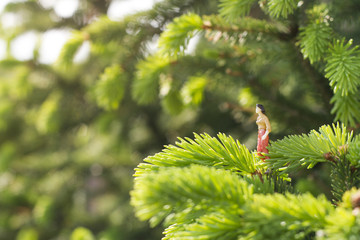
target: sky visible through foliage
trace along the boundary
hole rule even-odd
[[[40,58],[39,59],[40,63],[47,64],[51,64],[55,62],[58,57],[62,47],[71,35],[71,29],[58,29],[45,32],[41,38]],[[113,0],[110,4],[108,11],[108,17],[112,20],[119,20],[123,17],[138,11],[150,9],[157,0]],[[11,45],[11,51],[14,57],[19,60],[28,60],[33,58],[33,51],[36,46],[39,37],[34,31],[28,31],[15,39]],[[78,0],[39,0],[40,3],[45,9],[53,7],[57,17],[70,18],[77,9],[79,4]],[[4,27],[11,28],[17,25],[21,20],[18,15],[8,13],[1,18],[1,22]],[[90,48],[88,43],[85,43],[78,52],[74,62],[82,62],[88,57]],[[0,59],[4,59],[6,55],[6,42],[0,38]],[[0,13],[7,4],[13,2],[20,2],[23,0],[0,0]]]

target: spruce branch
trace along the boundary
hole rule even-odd
[[[300,41],[301,51],[305,59],[309,58],[311,65],[315,62],[320,61],[323,57],[327,50],[329,45],[331,36],[332,34],[332,30],[328,24],[324,23],[313,23],[306,26],[300,29]]]
[[[335,120],[339,120],[348,125],[355,126],[356,123],[360,121],[360,110],[355,106],[359,106],[358,88],[360,81],[359,79],[360,75],[360,51],[358,50],[358,46],[352,46],[352,40],[347,42],[343,39],[335,42],[330,46],[329,54],[325,59],[327,62],[325,70],[326,74],[325,77],[329,78],[331,87],[333,88],[334,94],[330,102],[334,104],[331,114],[335,114]]]
[[[176,89],[172,88],[171,90],[167,92],[167,93],[161,100],[162,107],[163,107],[166,112],[172,115],[176,115],[180,113],[183,110],[184,106],[183,100],[181,95],[179,91]]]
[[[325,76],[330,80],[330,84],[333,88],[335,94],[340,90],[341,96],[345,96],[349,94],[353,94],[357,92],[357,88],[360,83],[359,76],[360,78],[360,51],[358,50],[358,46],[352,46],[352,42],[351,40],[346,43],[344,39],[335,41],[331,46],[330,45],[329,54],[325,59],[327,62],[325,70],[326,74]]]
[[[159,49],[160,55],[173,57],[183,53],[186,48],[188,44],[190,39],[194,36],[194,33],[201,30],[203,23],[201,17],[193,13],[188,13],[190,14],[183,15],[179,17],[174,19],[170,24],[168,24],[166,29],[161,35],[158,43],[160,50]]]
[[[197,106],[201,103],[203,99],[204,91],[208,82],[207,78],[202,76],[198,76],[196,77],[190,77],[189,79],[184,85],[181,90],[181,94],[185,104],[196,106]]]
[[[304,239],[307,234],[322,228],[327,224],[326,217],[334,212],[334,208],[330,202],[323,195],[317,198],[309,194],[298,195],[288,194],[275,194],[271,195],[256,195],[251,203],[245,205],[244,214],[244,220],[246,224],[245,228],[249,230],[248,237],[252,239]]]
[[[82,30],[83,32],[88,34],[88,37],[91,42],[100,43],[107,43],[115,40],[120,41],[127,34],[126,32],[127,24],[129,20],[125,19],[124,21],[119,22],[113,21],[107,17],[103,16],[87,26],[83,29]]]
[[[62,49],[58,58],[57,63],[61,66],[68,67],[72,65],[73,61],[74,58],[77,52],[82,45],[86,39],[86,37],[82,32],[78,31],[73,31],[71,38],[66,42]]]
[[[267,4],[269,11],[270,16],[277,18],[282,17],[286,18],[289,16],[288,15],[292,14],[297,7],[297,4],[299,0],[269,0],[267,3]]]
[[[166,68],[170,62],[167,58],[162,57],[159,55],[148,56],[146,60],[139,61],[136,67],[137,69],[135,78],[133,83],[132,94],[133,98],[140,104],[147,104],[152,102],[158,97],[159,91],[159,78],[160,74],[166,71]]]
[[[343,146],[348,145],[352,139],[352,133],[348,133],[345,126],[338,123],[331,126],[327,125],[320,127],[319,131],[312,130],[309,134],[297,135],[288,136],[281,140],[271,143],[270,148],[268,146],[270,159],[267,159],[267,164],[273,169],[277,169],[285,173],[291,172],[301,167],[311,168],[320,162],[324,162],[328,161],[325,157],[328,152],[335,156],[339,155],[339,149]]]
[[[233,38],[238,39],[241,37],[241,33],[253,33],[257,34],[262,33],[270,35],[277,37],[283,36],[284,34],[288,34],[289,30],[285,27],[281,25],[267,21],[253,18],[251,17],[245,17],[239,18],[235,21],[229,22],[224,18],[220,16],[216,15],[212,15],[208,16],[203,16],[203,26],[202,28],[206,30],[206,34],[208,39],[216,41],[220,37],[217,35],[221,34],[221,37],[225,39]]]
[[[342,208],[337,208],[334,212],[326,217],[327,224],[323,230],[318,231],[318,235],[319,235],[318,239],[323,240],[327,240],[350,239],[358,239],[360,232],[360,220],[359,216],[354,215],[351,210]]]
[[[334,201],[337,202],[341,200],[345,192],[353,188],[354,187],[359,187],[360,179],[360,169],[352,167],[350,160],[349,162],[345,157],[342,157],[342,158],[332,164],[331,175],[331,181],[332,193],[334,197]]]
[[[207,166],[215,166],[213,167],[228,169],[235,172],[238,172],[244,175],[252,175],[257,169],[258,160],[254,156],[245,146],[236,141],[232,137],[219,133],[218,138],[212,137],[207,134],[194,134],[196,139],[184,138],[186,139],[179,138],[180,141],[176,143],[176,146],[172,145],[168,145],[162,152],[146,158],[144,161],[151,164],[139,165],[140,167],[137,172],[138,173],[143,172],[142,168],[155,168],[152,166],[172,167],[170,166],[184,167],[193,164],[197,164]]]
[[[323,196],[315,197],[310,194],[297,195],[288,193],[282,194],[275,193],[265,194],[257,192],[253,186],[238,176],[226,170],[211,168],[205,166],[194,165],[185,168],[173,167],[162,168],[157,171],[149,171],[135,179],[134,189],[131,193],[133,205],[139,218],[144,220],[149,219],[153,226],[164,220],[166,225],[170,225],[165,231],[165,239],[240,239],[304,239],[315,234],[320,237],[324,236],[328,239],[335,239],[340,236],[354,236],[358,231],[357,224],[345,194],[342,202],[337,209]]]
[[[351,163],[351,165],[357,168],[360,168],[360,136],[359,134],[349,146],[349,153],[347,157],[347,158]]]
[[[221,17],[223,17],[230,22],[238,20],[239,18],[249,14],[252,4],[253,6],[254,0],[220,0],[219,6],[220,8],[219,12]]]
[[[175,224],[166,229],[164,233],[166,234],[163,240],[172,239],[186,239],[191,240],[204,239],[225,240],[238,239],[238,236],[244,236],[242,228],[244,224],[240,215],[231,213],[232,212],[219,211],[219,212],[207,214],[200,217],[193,223],[185,224]]]
[[[254,189],[238,176],[226,170],[211,168],[203,166],[193,165],[186,168],[178,168],[174,167],[168,168],[163,168],[158,171],[150,171],[135,178],[134,189],[131,193],[132,198],[131,203],[135,208],[137,216],[142,220],[146,220],[150,219],[152,226],[156,225],[171,213],[179,213],[179,216],[174,216],[174,218],[187,219],[185,215],[190,214],[191,217],[196,217],[197,213],[202,214],[204,209],[209,211],[216,209],[227,209],[239,214],[237,207],[243,205],[247,199],[251,199]]]
[[[332,110],[331,109],[331,114],[335,114],[335,121],[340,121],[345,124],[350,126],[354,126],[357,124],[356,123],[360,122],[360,108],[358,107],[360,103],[360,99],[358,95],[358,93],[349,93],[346,95],[342,95],[340,91],[337,91],[333,96],[331,99],[330,103],[334,104]]]
[[[300,27],[300,41],[301,51],[303,54],[305,59],[309,58],[311,64],[318,61],[322,60],[324,56],[327,51],[330,44],[330,40],[333,34],[333,31],[329,24],[331,18],[328,14],[328,8],[326,4],[318,4],[307,10],[306,14],[310,22],[304,27]]]
[[[107,110],[113,110],[118,108],[121,101],[124,95],[126,81],[127,79],[123,71],[119,65],[112,65],[114,66],[107,67],[102,75],[100,75],[100,78],[96,84],[94,91],[97,103],[100,106]]]
[[[351,190],[347,191],[343,194],[341,202],[337,202],[338,207],[334,212],[326,217],[327,224],[324,230],[322,236],[318,239],[329,239],[333,240],[340,239],[355,239],[359,237],[360,231],[360,220],[358,212],[359,212],[359,199],[360,193],[359,189],[353,188]]]

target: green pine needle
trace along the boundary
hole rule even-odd
[[[357,93],[351,94],[353,93],[348,93],[346,96],[342,95],[340,91],[337,91],[332,98],[330,103],[334,104],[331,113],[336,115],[335,116],[335,121],[340,121],[346,125],[351,126],[356,126],[356,123],[360,122],[360,108],[358,107],[360,104],[360,99]]]
[[[288,15],[292,14],[297,7],[297,4],[299,0],[269,0],[267,4],[268,6],[270,15],[277,18],[282,17],[286,18],[289,16]]]
[[[109,110],[113,110],[118,108],[121,101],[124,95],[126,79],[128,79],[124,75],[123,70],[117,65],[112,65],[114,66],[107,67],[104,72],[101,76],[95,87],[95,93],[97,104],[105,109]]]
[[[326,73],[325,77],[329,78],[330,84],[333,88],[335,93],[340,92],[342,96],[346,96],[350,93],[355,93],[360,83],[360,53],[357,46],[352,46],[352,41],[347,42],[343,39],[335,42],[330,46],[330,53],[326,59],[327,63],[325,70]]]
[[[156,166],[162,166],[167,167],[174,166],[181,167],[188,166],[192,164],[197,164],[207,166],[214,166],[219,168],[223,168],[238,172],[245,175],[253,174],[256,170],[256,165],[258,161],[249,150],[231,137],[224,134],[218,134],[218,138],[211,137],[207,134],[195,134],[195,139],[185,138],[186,139],[179,138],[180,141],[176,143],[176,146],[172,145],[167,146],[162,152],[147,158],[144,161]],[[142,168],[149,168],[148,164],[144,165],[140,165],[139,171],[137,174],[144,171]]]
[[[163,107],[166,112],[172,115],[176,115],[180,113],[183,109],[184,108],[184,104],[181,96],[179,91],[178,91],[174,89],[170,91],[169,91],[166,96],[165,95],[161,102]]]
[[[358,135],[355,139],[349,146],[349,154],[347,158],[351,163],[351,164],[357,168],[360,168],[360,135]]]
[[[224,39],[234,38],[235,39],[239,39],[239,34],[245,32],[249,33],[249,34],[253,33],[257,34],[262,33],[272,35],[277,35],[284,34],[288,33],[288,29],[282,25],[271,22],[264,20],[257,19],[252,17],[245,17],[239,18],[230,22],[225,18],[221,17],[217,15],[212,15],[208,16],[204,16],[204,27],[207,31],[205,36],[209,39],[219,38],[219,33],[222,33],[221,36]]]
[[[81,47],[85,40],[84,34],[83,33],[78,31],[74,31],[70,39],[66,42],[61,51],[57,61],[60,66],[68,67],[72,65],[73,64],[73,60],[80,47]]]
[[[198,76],[200,77],[190,77],[186,83],[184,85],[181,91],[182,98],[184,99],[184,103],[190,105],[197,106],[202,102],[204,93],[204,89],[205,89],[208,82],[207,78]]]
[[[332,29],[325,23],[312,23],[301,29],[300,37],[300,41],[301,51],[305,59],[309,58],[311,64],[321,60],[328,49],[332,33]]]
[[[288,193],[284,195],[276,193],[268,194],[262,194],[255,192],[253,186],[229,171],[202,166],[193,165],[185,168],[171,167],[163,168],[158,171],[152,171],[136,178],[134,188],[131,194],[132,198],[131,203],[135,208],[137,216],[143,220],[148,220],[154,226],[165,220],[165,225],[169,226],[165,232],[165,239],[238,239],[242,237],[249,239],[302,239],[309,233],[329,227],[327,219],[335,214],[333,205],[324,196],[314,197],[310,194],[304,194],[300,196]]]
[[[194,35],[198,31],[202,30],[203,21],[202,21],[201,17],[193,13],[188,13],[190,14],[183,15],[179,17],[174,19],[172,23],[169,24],[166,29],[161,35],[158,43],[160,50],[159,52],[164,56],[168,56],[175,57],[179,54],[183,54],[190,40]]]
[[[326,217],[334,212],[334,208],[330,202],[323,196],[316,198],[310,194],[304,194],[300,196],[289,194],[284,195],[280,194],[274,194],[272,195],[256,195],[250,204],[245,205],[244,220],[247,224],[246,228],[250,229],[248,237],[252,236],[252,239],[302,239],[311,231],[321,229],[327,224]]]
[[[101,17],[83,29],[83,32],[87,34],[89,39],[91,40],[91,42],[104,44],[109,42],[112,41],[120,41],[123,37],[127,35],[126,29],[129,24],[127,23],[131,21],[128,19],[124,19],[126,20],[119,22],[110,20],[106,15],[102,17]]]
[[[324,162],[329,161],[325,158],[325,154],[329,153],[331,156],[335,156],[339,155],[339,149],[351,142],[352,137],[352,133],[348,133],[344,125],[336,124],[338,125],[333,124],[332,126],[326,125],[320,127],[319,131],[312,130],[309,134],[297,135],[288,136],[281,140],[271,143],[270,148],[268,146],[270,159],[267,159],[267,163],[271,168],[280,170],[284,173],[288,173],[296,170],[301,167],[311,168],[320,162]]]
[[[220,0],[219,6],[220,8],[219,13],[220,11],[220,16],[224,17],[227,20],[231,22],[238,20],[239,18],[249,14],[252,4],[253,6],[254,0]]]
[[[132,95],[135,100],[140,104],[148,104],[156,100],[159,94],[159,78],[160,74],[166,71],[166,68],[169,64],[169,60],[158,55],[153,55],[155,56],[150,56],[146,59],[139,62],[136,67],[137,69],[136,74],[133,85],[132,91]]]
[[[187,218],[185,215],[189,214],[193,217],[197,215],[196,212],[203,213],[202,210],[221,209],[228,209],[237,212],[236,206],[241,206],[252,196],[253,192],[252,186],[238,176],[226,170],[211,168],[203,166],[194,165],[186,168],[164,168],[154,172],[149,172],[135,178],[134,190],[131,193],[132,198],[131,203],[135,208],[137,216],[143,220],[151,219],[152,225],[157,225],[168,215],[172,213],[179,213],[178,218],[182,219]]]
[[[229,212],[220,211],[215,213],[211,213],[200,217],[193,223],[177,225],[173,225],[168,228],[163,232],[167,235],[162,240],[179,239],[186,239],[191,240],[206,239],[223,240],[238,239],[238,235],[242,235],[242,228],[244,224],[240,215]]]
[[[360,170],[356,168],[353,168],[350,161],[348,161],[344,158],[340,159],[340,160],[333,164],[331,171],[331,181],[332,193],[334,197],[334,202],[339,202],[342,198],[345,192],[352,189],[354,187],[359,187],[360,179]]]

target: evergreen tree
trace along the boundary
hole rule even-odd
[[[356,1],[314,1],[272,0],[256,2],[249,0],[160,0],[149,10],[135,13],[116,21],[106,17],[111,1],[79,0],[79,8],[71,17],[60,17],[52,7],[45,8],[42,0],[11,1],[2,14],[2,19],[16,17],[17,23],[12,27],[0,26],[1,38],[7,42],[7,57],[0,62],[1,79],[0,88],[0,189],[0,239],[160,239],[160,227],[150,231],[134,218],[129,202],[133,168],[146,156],[160,150],[162,146],[182,136],[176,146],[170,145],[162,152],[148,158],[137,167],[132,199],[138,218],[150,221],[152,226],[162,223],[166,226],[165,238],[208,239],[235,239],[348,238],[357,236],[358,203],[357,198],[358,172],[359,138],[356,134],[359,115],[357,91],[358,80],[357,18]],[[256,145],[256,128],[253,119],[253,108],[258,101],[266,105],[273,128],[271,145],[269,152],[270,159],[264,164],[251,150]],[[55,64],[42,64],[39,54],[43,37],[49,30],[70,29],[72,33]],[[14,58],[10,48],[17,37],[30,31],[39,37],[31,59],[19,60]],[[316,194],[322,189],[328,198],[298,193],[307,182],[305,174],[318,178],[314,189],[307,188]],[[81,63],[73,60],[83,45],[90,45],[90,56]],[[194,140],[188,137],[195,131],[209,134],[195,134]],[[216,138],[210,136],[217,132],[225,132]],[[151,47],[155,41],[160,45],[155,50]],[[343,123],[331,125],[334,119]],[[324,182],[330,187],[321,188]],[[309,172],[304,167],[315,170]],[[290,179],[297,184],[292,186]],[[307,133],[303,135],[285,135]]]
[[[304,126],[310,117],[309,123],[315,125],[314,118],[327,122],[326,110],[334,114],[334,124],[324,124],[320,128],[301,135],[290,135],[270,143],[268,157],[264,162],[255,151],[251,151],[232,137],[221,133],[214,138],[207,134],[195,134],[193,138],[179,138],[175,145],[169,145],[161,152],[147,158],[136,168],[134,189],[132,193],[132,203],[140,220],[149,220],[152,227],[162,223],[166,228],[163,239],[358,239],[360,234],[359,221],[360,172],[359,167],[359,137],[356,133],[360,118],[359,89],[359,54],[356,40],[348,39],[343,34],[351,19],[336,19],[345,12],[338,9],[339,1],[313,1],[273,0],[256,2],[249,0],[219,0],[219,13],[214,15],[199,15],[195,13],[187,13],[173,20],[161,35],[159,41],[159,51],[139,66],[140,78],[135,79],[134,96],[139,98],[152,81],[158,83],[155,79],[150,80],[146,73],[151,71],[143,66],[156,66],[156,77],[165,67],[159,64],[168,61],[170,70],[166,69],[167,78],[174,62],[179,66],[199,58],[201,63],[214,61],[214,67],[197,68],[211,82],[217,80],[216,74],[222,73],[221,85],[228,85],[223,74],[228,74],[231,81],[236,82],[244,105],[254,103],[249,96],[265,102],[273,113],[272,118],[278,130],[291,129],[295,132],[299,124]],[[292,180],[302,168],[311,169],[318,165],[327,170],[327,185],[331,187],[331,195],[315,195],[300,192],[292,187]],[[197,32],[205,43],[190,56],[184,52],[190,40]],[[169,97],[172,104],[186,101],[170,90],[162,100],[166,104]],[[192,81],[191,75],[179,88],[177,76],[173,73],[172,86],[182,92]],[[152,102],[158,94],[154,94],[138,102]],[[344,1],[350,5],[355,3]]]

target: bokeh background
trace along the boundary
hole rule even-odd
[[[160,151],[167,144],[173,144],[178,137],[192,137],[194,132],[214,135],[221,131],[238,139],[250,149],[255,149],[257,134],[256,117],[254,112],[256,103],[264,103],[273,127],[271,139],[275,140],[289,134],[306,133],[332,121],[330,100],[332,93],[327,80],[300,54],[296,33],[285,39],[252,34],[237,36],[235,48],[225,41],[215,41],[225,37],[220,34],[211,36],[197,35],[192,38],[182,58],[171,63],[165,71],[161,61],[156,65],[147,65],[145,60],[157,51],[157,40],[169,22],[187,12],[194,12],[200,15],[217,14],[219,1],[210,0],[0,0],[0,235],[0,239],[33,240],[63,239],[140,240],[161,239],[161,231],[137,220],[130,204],[130,198],[134,169],[145,157]],[[338,1],[341,8],[330,9],[338,21],[334,24],[337,31],[345,36],[357,37],[359,29],[355,25],[359,18],[354,9],[355,1]],[[326,169],[319,165],[313,173],[305,175],[301,171],[293,183],[299,191],[322,192],[328,193]],[[255,8],[249,14],[262,18],[261,9]],[[306,16],[300,12],[294,22],[299,23]],[[139,86],[139,82],[148,80],[150,85]],[[155,93],[156,99],[149,99],[149,91],[151,96]],[[305,5],[318,1],[306,1]]]

